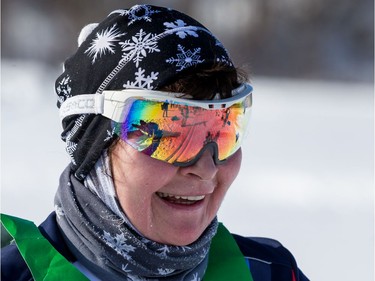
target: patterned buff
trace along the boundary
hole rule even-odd
[[[104,90],[117,90],[127,88],[159,89],[174,80],[177,75],[198,67],[210,66],[216,63],[220,63],[234,67],[223,45],[213,36],[211,32],[195,20],[180,12],[165,8],[147,5],[138,5],[126,10],[114,10],[101,24],[92,24],[83,29],[79,38],[79,47],[76,53],[65,62],[64,71],[56,81],[55,86],[58,97],[58,108],[69,97],[83,94],[100,93]],[[71,157],[71,168],[75,173],[76,179],[83,180],[99,158],[103,150],[109,146],[116,137],[112,129],[110,120],[100,115],[87,114],[68,116],[63,121],[63,129],[62,138],[66,143],[67,151]]]
[[[211,241],[216,232],[218,223],[215,218],[198,240],[187,246],[170,246],[151,241],[140,234],[130,225],[119,211],[107,206],[112,204],[104,203],[106,195],[100,195],[97,191],[92,191],[86,187],[72,175],[69,166],[61,176],[59,188],[55,198],[55,205],[58,224],[63,231],[65,240],[69,248],[82,265],[91,271],[99,280],[111,280],[146,281],[150,280],[191,281],[201,281],[206,269],[208,260],[208,253]],[[103,184],[103,178],[108,177],[104,185],[111,184],[111,175],[104,171],[109,171],[108,162],[102,156],[99,160],[106,163],[91,172],[90,177],[99,179]],[[106,192],[114,188],[106,188]]]

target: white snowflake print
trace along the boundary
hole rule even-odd
[[[67,98],[71,97],[71,88],[69,84],[71,81],[70,76],[68,75],[62,79],[58,84],[57,88],[56,89],[58,95],[59,95],[58,99],[60,103],[64,102]],[[61,96],[61,94],[63,95],[65,96]]]
[[[114,54],[115,52],[114,48],[116,40],[117,41],[119,41],[119,37],[120,37],[126,34],[124,33],[120,33],[120,31],[116,28],[116,24],[115,24],[111,27],[96,33],[96,37],[93,40],[90,47],[85,51],[91,58],[92,56],[92,64],[94,64],[97,58],[100,57],[108,52]]]
[[[167,253],[171,252],[170,251],[169,247],[166,245],[164,245],[164,246],[156,250],[156,251],[161,253],[156,254],[162,257],[166,257],[165,258],[167,257]]]
[[[127,268],[129,264],[125,264],[127,265],[122,265],[122,271],[127,272],[125,273],[129,273],[133,271],[131,269],[127,269]]]
[[[193,275],[193,279],[190,281],[201,281],[201,279],[202,278],[198,277],[198,273],[194,273]]]
[[[132,260],[132,258],[129,254],[130,252],[134,252],[136,248],[126,243],[127,239],[125,238],[123,233],[113,236],[109,233],[105,231],[104,230],[104,234],[103,238],[107,245],[114,249],[118,254],[122,255],[125,259],[130,260]]]
[[[152,89],[151,83],[152,84],[156,79],[157,81],[159,72],[151,72],[151,74],[146,76],[144,75],[145,71],[144,69],[140,68],[139,68],[137,72],[135,74],[135,81],[131,82],[129,81],[128,80],[126,84],[123,84],[123,87],[126,88],[137,88],[148,89]]]
[[[209,251],[209,249],[203,249],[202,254],[200,256],[202,259],[206,257]]]
[[[54,208],[55,206],[55,211],[57,216],[59,219],[63,216],[65,216],[64,210],[63,210],[61,206],[55,205]]]
[[[158,49],[156,37],[150,33],[148,34],[141,29],[136,35],[137,36],[132,36],[132,42],[128,40],[118,43],[122,46],[123,56],[121,56],[125,59],[129,57],[133,57],[133,61],[138,68],[139,62],[141,62],[143,58],[147,56],[147,53],[160,52],[160,50]]]
[[[161,11],[156,10],[152,10],[151,6],[145,5],[136,5],[134,6],[128,10],[126,10],[122,9],[114,11],[110,14],[118,13],[122,16],[128,16],[129,21],[128,26],[132,24],[136,21],[144,20],[145,21],[150,22],[152,21],[151,17],[154,13],[158,13]]]
[[[70,155],[73,165],[77,165],[74,157],[74,153],[77,147],[77,143],[71,141],[71,139],[78,130],[82,125],[83,120],[85,117],[85,115],[81,115],[76,121],[75,119],[75,124],[72,129],[72,130],[69,131],[66,137],[66,150],[69,155]]]
[[[165,21],[164,26],[168,27],[166,29],[166,31],[170,31],[175,33],[182,39],[183,39],[188,35],[195,37],[198,37],[198,35],[196,32],[196,31],[198,28],[194,26],[187,26],[185,22],[182,20],[179,19],[174,22],[166,22]]]
[[[113,138],[116,128],[113,128],[112,131],[107,130],[107,136],[104,140],[104,142],[105,142]]]
[[[218,63],[222,63],[230,65],[232,65],[232,63],[229,59],[229,58],[223,55],[220,57],[216,58],[216,60]]]
[[[195,48],[192,52],[189,48],[186,52],[184,47],[179,44],[177,47],[180,52],[180,53],[177,54],[177,58],[170,58],[165,61],[168,63],[172,63],[170,64],[176,63],[176,67],[181,67],[176,71],[181,71],[186,68],[203,62],[205,60],[200,60],[200,56],[199,54],[201,50],[201,48]]]
[[[174,272],[175,270],[173,269],[163,268],[159,268],[157,269],[159,274],[163,275],[167,275]]]
[[[178,246],[176,247],[180,249],[184,252],[187,250],[191,250],[191,247],[187,246]]]

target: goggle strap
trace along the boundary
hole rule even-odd
[[[104,96],[101,94],[85,94],[81,95],[70,97],[64,102],[62,104],[59,111],[60,119],[61,120],[68,116],[78,114],[102,114],[104,106]]]
[[[119,122],[121,121],[122,111],[123,102],[111,99],[107,99],[107,102],[105,102],[106,98],[106,94],[86,94],[70,97],[64,102],[62,104],[59,111],[60,118],[61,122],[65,117],[72,115],[81,114],[100,114],[112,120]],[[119,92],[120,95],[124,93]]]

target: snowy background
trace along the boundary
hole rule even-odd
[[[350,281],[354,280],[373,281],[373,254],[374,206],[373,145],[374,137],[373,88],[371,84],[335,83],[286,79],[282,80],[254,76],[254,107],[249,138],[243,149],[244,153],[242,169],[223,204],[219,217],[231,231],[244,235],[271,237],[280,241],[293,252],[301,268],[312,280],[327,281],[331,280]],[[40,223],[53,209],[53,200],[60,174],[69,161],[63,143],[59,138],[61,128],[55,103],[53,84],[59,70],[31,62],[2,60],[2,65],[1,168],[1,211]]]
[[[243,149],[244,158],[241,172],[229,192],[218,217],[233,231],[242,235],[271,237],[280,241],[294,254],[302,270],[314,281],[374,281],[374,4],[373,0],[230,0],[153,0],[154,5],[165,5],[192,15],[208,27],[220,38],[231,54],[236,64],[250,72],[254,86],[254,106],[249,137]],[[61,130],[53,87],[55,79],[60,73],[61,62],[74,52],[79,31],[85,24],[101,20],[112,10],[129,7],[139,1],[133,0],[54,0],[1,0],[1,211],[40,223],[53,209],[53,200],[60,174],[69,161],[64,145],[60,138]]]

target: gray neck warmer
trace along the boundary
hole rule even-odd
[[[147,239],[135,230],[116,203],[112,205],[117,200],[108,191],[104,192],[88,188],[75,178],[69,167],[61,174],[60,183],[55,199],[57,221],[68,247],[79,262],[99,278],[105,280],[202,280],[207,266],[209,249],[211,241],[216,232],[218,224],[216,218],[198,240],[187,246],[174,246],[161,244]],[[90,175],[92,182],[99,183],[98,178],[103,177],[102,170],[94,168]],[[111,207],[106,204],[112,200]],[[101,161],[107,162],[104,157]]]

